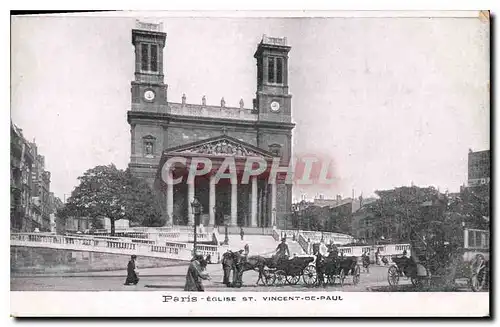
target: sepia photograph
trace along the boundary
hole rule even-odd
[[[431,12],[190,12],[118,12],[11,15],[10,202],[10,283],[12,316],[226,316],[488,316],[490,312],[490,15],[489,11]],[[49,308],[44,302],[58,303]]]

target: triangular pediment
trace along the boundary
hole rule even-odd
[[[250,144],[226,135],[220,136],[199,141],[171,148],[165,150],[164,153],[172,155],[179,154],[193,154],[197,155],[220,156],[249,157],[257,157],[272,158],[275,156],[271,152],[261,149]]]

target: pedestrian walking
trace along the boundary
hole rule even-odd
[[[191,291],[204,292],[204,288],[201,280],[210,280],[209,274],[204,271],[205,261],[202,255],[195,255],[194,259],[191,262],[188,269],[186,277],[186,281],[184,291]]]
[[[124,285],[136,285],[139,281],[137,268],[136,263],[136,259],[137,259],[136,255],[131,255],[131,259],[128,263],[127,268],[127,277]]]
[[[228,249],[223,255],[222,261],[223,277],[223,284],[229,287],[230,286],[230,282],[229,280],[232,268],[233,261],[233,257],[232,252]]]
[[[379,256],[379,249],[377,249],[377,251],[375,253],[375,264],[380,265]]]
[[[366,273],[369,273],[369,269],[370,261],[369,257],[365,251],[362,255],[362,264],[364,269]]]
[[[241,241],[245,240],[244,239],[244,231],[242,227],[240,227],[240,233]]]

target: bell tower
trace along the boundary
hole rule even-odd
[[[135,49],[135,79],[131,82],[132,102],[132,111],[143,111],[161,113],[167,112],[167,86],[164,82],[163,63],[163,50],[165,46],[166,37],[166,33],[162,32],[163,28],[163,24],[146,23],[137,20],[135,29],[132,30],[132,43]]]
[[[288,93],[288,54],[291,48],[287,43],[287,38],[269,37],[264,35],[256,50],[254,57],[257,61],[257,89],[256,98],[254,101],[254,109],[258,111],[259,120],[282,122],[291,122],[291,99],[292,95]]]

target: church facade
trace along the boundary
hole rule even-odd
[[[163,53],[166,49],[166,34],[162,30],[162,25],[137,22],[136,28],[132,30],[132,41],[135,51],[135,77],[131,84],[131,109],[127,115],[131,133],[131,154],[129,167],[134,175],[146,179],[155,190],[165,212],[168,224],[192,225],[194,221],[191,204],[195,197],[202,205],[201,223],[207,226],[222,225],[260,227],[283,226],[285,217],[291,210],[292,186],[279,178],[270,181],[269,170],[250,178],[246,184],[242,182],[245,160],[257,157],[269,163],[278,159],[280,168],[287,167],[291,159],[292,147],[291,96],[288,91],[288,54],[291,48],[286,39],[263,36],[254,53],[257,67],[256,86],[256,95],[251,108],[246,108],[241,99],[239,107],[227,107],[223,98],[218,106],[207,105],[204,96],[198,104],[187,103],[184,94],[180,102],[168,101],[163,65]],[[181,183],[173,184],[170,179],[165,180],[163,170],[166,162],[173,157],[186,159],[185,165],[179,164],[169,167],[167,174],[174,178],[185,177],[189,174],[189,164],[193,158],[203,157],[211,160],[212,170],[195,178],[193,184],[183,178]],[[236,162],[237,179],[214,179],[215,172],[228,156]]]

